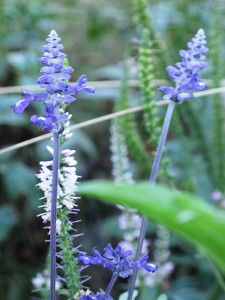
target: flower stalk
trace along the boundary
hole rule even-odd
[[[112,289],[118,277],[118,273],[116,272],[114,272],[112,276],[108,286],[105,293],[105,297],[109,296]]]
[[[52,188],[51,209],[50,231],[50,300],[55,300],[56,298],[56,291],[55,287],[56,277],[56,231],[57,209],[57,201],[58,179],[59,162],[60,154],[60,134],[54,132],[53,137],[53,166],[52,173],[53,171],[52,178]]]
[[[74,72],[73,68],[65,64],[66,55],[61,51],[64,47],[59,43],[60,39],[56,31],[52,30],[46,40],[47,44],[43,46],[44,54],[39,60],[42,65],[40,72],[43,74],[37,79],[37,83],[46,91],[44,92],[35,94],[28,91],[23,90],[22,93],[23,98],[13,105],[14,112],[21,115],[27,107],[33,102],[43,102],[45,109],[45,113],[41,116],[34,115],[29,119],[37,126],[43,126],[44,130],[53,134],[53,149],[48,146],[48,149],[53,156],[53,162],[42,162],[42,169],[40,173],[37,177],[41,179],[41,183],[37,185],[44,191],[46,203],[43,206],[46,212],[41,214],[44,222],[50,221],[50,300],[56,300],[56,235],[60,232],[61,222],[57,218],[57,209],[64,204],[70,211],[74,207],[73,200],[75,199],[73,181],[75,184],[77,178],[75,174],[71,182],[71,172],[76,169],[69,166],[74,166],[74,162],[70,157],[71,151],[60,151],[60,137],[70,116],[65,110],[66,106],[76,100],[76,95],[81,92],[94,93],[94,89],[90,86],[86,86],[87,78],[85,74],[80,77],[74,86],[68,82],[71,77],[70,73]],[[68,164],[68,168],[64,169],[66,178],[60,187],[59,185],[59,178],[61,182],[62,175],[59,170],[61,154],[65,155],[63,163]],[[58,203],[62,194],[62,188],[67,191],[62,200],[62,204]],[[52,170],[47,168],[52,166]]]
[[[168,74],[171,80],[175,82],[175,87],[162,86],[158,89],[165,94],[163,99],[169,100],[169,104],[166,113],[156,153],[153,164],[149,181],[150,185],[155,185],[162,155],[168,132],[174,108],[176,103],[182,103],[186,99],[193,98],[193,90],[203,90],[207,87],[200,77],[200,71],[208,65],[205,61],[205,54],[208,50],[206,43],[205,35],[203,29],[199,29],[195,36],[188,44],[188,51],[182,50],[179,53],[183,61],[176,63],[176,67],[172,66],[167,67]],[[147,227],[147,220],[143,215],[140,234],[135,255],[135,260],[138,260],[140,256]],[[133,293],[135,286],[138,271],[136,268],[130,280],[128,294],[128,300],[132,300]]]

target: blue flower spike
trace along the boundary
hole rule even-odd
[[[44,130],[52,133],[53,145],[53,159],[51,171],[51,181],[50,198],[48,195],[48,209],[50,224],[50,300],[56,300],[56,265],[56,258],[57,208],[59,173],[61,151],[60,146],[60,135],[63,131],[65,121],[69,119],[69,114],[65,110],[67,105],[76,100],[75,95],[81,92],[91,93],[95,92],[93,88],[86,85],[87,79],[86,75],[83,75],[78,79],[77,84],[73,85],[68,82],[71,77],[70,74],[74,71],[72,67],[66,65],[66,54],[62,53],[63,46],[59,43],[60,39],[57,33],[53,29],[46,40],[47,44],[43,46],[44,54],[39,60],[43,66],[40,71],[43,74],[37,79],[37,83],[45,90],[43,93],[34,93],[24,90],[22,92],[22,99],[17,102],[13,107],[15,113],[22,114],[31,102],[42,102],[45,108],[45,112],[43,116],[32,115],[30,119],[37,127],[42,125]]]
[[[162,86],[158,89],[165,94],[163,99],[167,100],[171,100],[175,102],[182,103],[186,99],[193,98],[193,90],[201,91],[205,89],[206,85],[200,77],[200,71],[208,65],[205,61],[206,58],[205,55],[209,49],[206,46],[206,39],[205,34],[203,29],[199,29],[193,39],[187,44],[189,50],[181,50],[179,53],[182,59],[181,62],[176,63],[175,66],[168,66],[166,70],[170,79],[175,82],[175,87]]]
[[[148,255],[143,256],[137,261],[132,261],[130,257],[133,253],[130,249],[126,251],[122,249],[120,245],[119,245],[114,249],[110,243],[105,247],[103,257],[97,249],[93,249],[93,257],[85,254],[79,254],[78,259],[85,265],[90,265],[90,264],[103,266],[105,268],[117,273],[117,275],[123,278],[126,278],[132,275],[134,269],[138,269],[143,268],[149,272],[154,272],[159,268],[151,263],[147,263]]]
[[[171,66],[167,67],[167,72],[171,80],[175,82],[175,87],[165,86],[160,87],[159,90],[164,93],[163,99],[169,101],[158,145],[152,167],[149,181],[150,185],[155,185],[166,140],[172,116],[176,103],[181,103],[186,99],[193,98],[193,90],[201,91],[205,89],[206,85],[200,77],[200,71],[208,65],[205,61],[205,55],[209,49],[206,46],[206,37],[203,29],[199,29],[192,40],[187,44],[188,50],[181,50],[179,53],[181,57],[181,62],[176,63],[175,66]],[[147,263],[146,257],[139,258],[144,241],[148,220],[142,215],[141,228],[135,256],[141,266],[150,271],[155,269],[154,265]],[[132,296],[134,291],[138,272],[138,267],[133,273],[130,280],[127,300],[133,300]]]
[[[110,293],[115,282],[118,277],[126,278],[132,275],[134,270],[143,268],[149,272],[153,272],[157,271],[158,267],[152,263],[147,263],[148,255],[143,256],[137,261],[130,260],[130,256],[134,253],[130,250],[123,250],[121,246],[117,245],[115,249],[109,243],[104,249],[104,253],[102,257],[99,251],[94,248],[93,251],[93,256],[89,256],[85,254],[79,254],[78,258],[80,262],[87,266],[91,264],[96,265],[100,265],[107,269],[111,270],[113,273],[111,280],[107,288],[105,293],[91,294],[81,297],[80,300],[102,300],[100,299],[108,300],[112,300]]]
[[[63,46],[59,43],[60,39],[56,31],[52,30],[46,40],[47,44],[43,46],[44,54],[39,60],[43,66],[40,71],[43,75],[38,78],[37,82],[41,87],[45,89],[45,93],[34,94],[30,92],[23,90],[22,93],[23,98],[20,100],[13,106],[15,113],[22,114],[31,102],[42,101],[45,106],[45,115],[39,117],[35,115],[30,118],[31,123],[32,122],[37,126],[42,125],[45,131],[60,132],[62,129],[62,122],[68,119],[69,115],[68,113],[60,112],[60,107],[66,104],[68,104],[76,100],[75,95],[82,91],[88,93],[94,93],[94,88],[85,85],[87,81],[86,75],[82,75],[78,80],[76,85],[72,85],[67,81],[71,78],[70,74],[74,71],[72,67],[64,65],[64,61],[66,57],[66,54],[62,53]]]

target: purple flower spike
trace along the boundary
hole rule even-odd
[[[37,126],[42,125],[45,131],[50,131],[58,133],[62,131],[63,127],[61,123],[68,119],[68,115],[60,111],[60,109],[63,105],[71,103],[76,100],[75,95],[82,91],[88,93],[94,93],[94,88],[85,85],[87,81],[86,75],[82,75],[75,86],[71,85],[68,81],[71,77],[70,74],[74,71],[72,67],[64,65],[64,59],[66,58],[66,54],[62,53],[63,46],[59,43],[61,39],[53,29],[46,40],[47,44],[43,46],[44,54],[39,60],[43,66],[40,71],[42,74],[37,80],[37,82],[41,87],[45,89],[45,93],[35,94],[25,91],[21,92],[24,98],[20,100],[13,106],[15,113],[20,114],[28,107],[31,102],[39,101],[43,101],[45,106],[45,115],[40,117],[33,115],[30,120]]]
[[[104,268],[112,270],[113,272],[117,272],[119,277],[120,276],[124,278],[125,278],[131,275],[133,271],[132,265],[130,261],[127,257],[131,255],[133,251],[125,251],[118,245],[114,250],[111,245],[112,244],[108,244],[106,248],[104,249],[105,251],[103,257],[95,248],[93,251],[94,256],[88,256],[84,254],[79,255],[79,259],[83,264],[87,265],[91,264],[102,265]]]
[[[203,29],[199,29],[192,41],[187,44],[189,50],[181,50],[179,53],[183,61],[176,63],[176,67],[171,66],[167,67],[168,76],[171,80],[175,82],[175,88],[171,87],[163,86],[158,89],[166,95],[162,99],[170,100],[176,102],[182,103],[186,99],[193,98],[193,93],[190,91],[196,90],[201,91],[205,89],[206,85],[200,78],[200,71],[208,65],[204,60],[206,59],[205,55],[209,49],[206,46],[205,34]]]
[[[92,264],[97,265],[102,265],[104,268],[109,269],[114,273],[123,278],[126,278],[133,274],[133,270],[143,268],[149,272],[154,272],[159,268],[151,263],[146,262],[149,256],[145,255],[138,261],[131,261],[130,256],[134,253],[130,250],[126,251],[122,249],[119,244],[115,249],[109,244],[105,247],[103,257],[95,248],[93,251],[94,256],[89,256],[85,254],[81,254],[77,257],[84,265],[88,265]]]

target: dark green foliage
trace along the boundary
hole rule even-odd
[[[136,126],[134,115],[130,114],[127,114],[121,117],[120,118],[120,125],[122,126],[125,139],[128,149],[134,160],[138,163],[139,167],[145,175],[146,177],[149,173],[150,167],[148,161],[149,163],[149,159],[144,146]],[[121,110],[128,109],[130,106],[128,92],[127,80],[128,80],[126,72],[122,83],[122,87],[121,88],[119,97],[117,101],[116,110]]]
[[[18,217],[11,207],[6,205],[5,206],[1,206],[0,211],[0,229],[1,227],[0,236],[0,243],[2,243],[10,234],[15,225],[18,223]]]
[[[36,209],[36,198],[37,200],[39,194],[37,190],[31,189],[31,185],[35,186],[37,182],[34,175],[34,170],[20,162],[14,162],[13,164],[8,166],[8,170],[6,170],[4,179],[4,183],[6,188],[8,192],[8,197],[12,200],[16,199],[16,198],[19,194],[19,196],[28,195],[29,202],[31,206]],[[13,186],[15,188],[9,188]],[[20,176],[17,175],[20,174]],[[27,184],[24,183],[26,182]]]
[[[183,48],[198,28],[204,28],[209,44],[210,68],[211,74],[207,77],[214,81],[213,86],[218,86],[223,75],[224,55],[224,34],[223,5],[220,1],[190,0],[178,0],[174,1],[154,0],[113,1],[109,0],[59,1],[20,1],[0,1],[0,14],[1,18],[0,33],[1,48],[0,53],[0,76],[1,86],[34,84],[40,69],[39,59],[43,42],[51,29],[55,29],[61,36],[72,66],[79,72],[87,73],[89,80],[122,79],[121,56],[130,39],[136,36],[142,41],[141,47],[147,50],[139,54],[147,59],[152,58],[152,65],[146,65],[150,73],[143,69],[145,94],[148,101],[153,90],[146,78],[152,74],[151,69],[153,64],[156,79],[166,78],[165,67],[178,61],[178,51]],[[47,247],[44,241],[47,237],[40,219],[36,218],[39,196],[34,175],[38,171],[37,152],[40,160],[44,160],[44,147],[39,143],[2,156],[0,163],[1,208],[0,209],[1,219],[0,234],[1,240],[0,267],[0,299],[9,300],[31,300],[31,278],[44,268]],[[175,174],[174,181],[179,189],[187,189],[202,195],[209,201],[211,191],[218,188],[224,191],[224,138],[222,97],[218,96],[211,96],[206,98],[192,100],[176,108],[167,143],[171,170]],[[171,278],[164,282],[163,291],[167,293],[169,300],[222,300],[224,296],[208,264],[186,245],[184,241],[173,238],[171,247],[172,259],[176,266]],[[111,165],[108,148],[108,122],[85,128],[83,132],[76,132],[70,143],[77,151],[78,173],[84,179],[110,177]],[[121,239],[121,233],[116,230],[115,222],[109,223],[110,218],[116,219],[116,210],[91,201],[91,208],[83,202],[83,208],[80,214],[83,220],[84,243],[89,249],[98,243],[104,247],[106,242]],[[30,126],[29,119],[31,113],[40,114],[38,105],[22,116],[18,116],[12,113],[10,106],[20,98],[19,94],[12,95],[4,94],[0,100],[1,148],[40,135],[40,130]],[[74,115],[73,122],[80,122],[112,112],[112,102],[118,94],[118,89],[107,85],[103,88],[97,88],[94,96],[91,100],[83,98],[69,108]],[[129,124],[124,130],[128,140],[130,154],[140,167],[142,175],[147,178],[151,167],[151,163],[143,143],[149,138],[137,125],[135,115],[126,115],[123,122]],[[87,282],[94,288],[107,286],[107,276],[99,274],[97,282]],[[150,296],[157,300],[159,290],[155,287],[148,289],[141,300],[149,300]],[[126,102],[117,109],[127,108],[131,106],[126,86],[120,96]],[[150,237],[153,245],[156,234],[155,228],[151,225]],[[144,46],[142,33],[147,30],[150,37]],[[165,59],[165,55],[170,58],[162,72],[161,61]],[[132,49],[132,56],[138,61],[136,44]],[[76,253],[68,252],[65,256],[67,260]],[[74,271],[72,266],[76,266],[76,261],[72,262],[70,272]],[[141,103],[137,96],[135,105]],[[163,119],[164,107],[160,115]],[[211,236],[218,234],[212,230]],[[71,282],[71,286],[76,286],[76,282]],[[59,295],[60,300],[66,297]],[[140,113],[138,117],[142,122]],[[165,177],[161,176],[160,181]]]
[[[153,83],[154,77],[154,71],[152,59],[152,51],[151,46],[150,35],[149,30],[145,29],[144,28],[143,32],[141,44],[139,50],[139,70],[140,86],[142,95],[144,102],[144,115],[145,125],[148,132],[150,136],[152,145],[156,147],[158,142],[160,131],[159,123],[159,119],[157,116],[157,109],[155,103],[155,95]]]
[[[150,39],[150,33],[148,29],[143,29],[142,38],[141,43],[139,49],[139,57],[138,61],[139,69],[139,77],[141,94],[143,99],[144,115],[144,121],[145,127],[150,137],[150,143],[156,151],[161,131],[160,122],[158,115],[158,109],[156,105],[156,99],[155,86],[153,85],[153,81],[155,78],[155,70],[153,62],[153,54],[152,43]],[[160,174],[163,179],[168,179],[171,177],[168,173],[168,160],[166,157],[166,150],[164,150],[164,156],[162,160],[160,170]]]
[[[225,184],[224,186],[225,178],[225,130],[224,105],[222,95],[217,94],[214,95],[212,100],[213,106],[213,134],[214,132],[213,140],[212,159],[214,164],[212,169],[214,178],[215,186],[221,191],[225,192]],[[219,87],[222,76],[224,74],[222,60],[223,60],[221,50],[224,40],[222,37],[223,33],[222,25],[224,12],[223,4],[221,0],[216,0],[213,4],[213,15],[211,37],[209,45],[210,49],[209,53],[211,60],[211,76],[213,83],[212,87]]]
[[[147,1],[145,0],[133,0],[134,14],[134,15],[136,18],[137,23],[149,31],[150,39],[154,41],[155,43],[155,34],[150,17],[148,14],[148,10]]]
[[[147,0],[133,0],[134,13],[134,17],[135,17],[137,22],[136,22],[138,26],[140,26],[142,30],[145,29],[149,32],[149,38],[152,44],[152,47],[153,49],[161,51],[162,49],[162,45],[160,40],[159,39],[153,26],[151,18],[148,12],[148,4]]]
[[[154,27],[153,26],[151,18],[148,12],[148,4],[146,0],[133,0],[134,14],[135,17],[137,22],[136,22],[138,26],[136,27],[141,27],[141,33],[144,30],[148,31],[149,39],[149,40],[151,44],[151,48],[155,55],[154,57],[155,63],[155,72],[156,76],[162,76],[162,72],[165,68],[166,66],[167,54],[166,48],[164,43],[161,39],[157,34]]]
[[[183,121],[183,131],[182,135],[185,135],[185,130],[187,130],[187,134],[196,141],[196,148],[201,151],[202,155],[204,159],[208,175],[210,176],[213,183],[215,184],[215,178],[213,173],[214,167],[213,162],[214,150],[211,143],[210,138],[208,127],[206,128],[205,120],[199,117],[199,113],[202,111],[199,105],[194,105],[197,103],[192,103],[193,101],[197,101],[197,99],[193,99],[192,101],[185,103],[183,107],[178,107],[180,118],[179,122],[182,123]],[[208,105],[208,101],[204,99],[206,107]]]

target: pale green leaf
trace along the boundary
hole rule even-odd
[[[93,181],[86,183],[82,183],[79,187],[80,194],[88,196],[93,196],[112,203],[126,205],[135,208],[153,221],[162,224],[172,232],[187,241],[204,250],[225,274],[225,245],[224,241],[225,231],[225,212],[206,203],[196,196],[159,186],[154,187],[145,182],[130,185],[126,184],[115,184],[111,182],[103,181]]]

